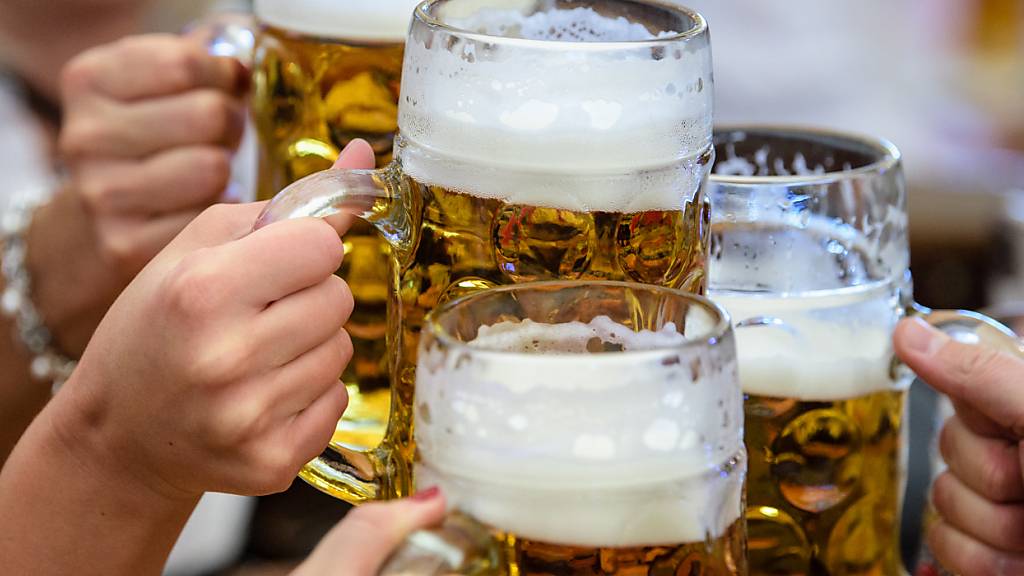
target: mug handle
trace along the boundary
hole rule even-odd
[[[980,313],[964,310],[934,310],[913,302],[907,316],[920,318],[944,332],[952,338],[960,342],[985,346],[1020,357],[1024,358],[1024,342],[1011,329],[994,319]]]
[[[408,189],[398,164],[394,163],[377,170],[354,170],[330,169],[310,175],[288,186],[270,201],[254,225],[255,230],[283,220],[307,217],[324,218],[342,234],[355,218],[363,219],[378,229],[400,259],[412,250],[413,225],[408,205]],[[306,465],[300,473],[301,478],[320,490],[353,504],[358,504],[370,500],[394,498],[409,494],[411,487],[411,407],[392,386],[391,413],[383,439],[378,446],[365,451],[329,445],[321,455]]]

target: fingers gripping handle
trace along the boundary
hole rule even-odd
[[[254,231],[281,220],[310,217],[325,219],[342,235],[355,218],[360,218],[375,226],[391,244],[393,254],[402,254],[407,250],[412,233],[408,211],[402,199],[406,197],[397,164],[378,170],[354,170],[332,169],[310,175],[288,186],[269,203],[254,225]],[[390,418],[384,438],[379,446],[364,452],[333,444],[304,468],[300,475],[303,479],[323,491],[354,504],[369,500],[398,496],[408,491],[403,479],[410,477],[393,456],[401,438],[407,435],[400,427],[407,424],[407,418]]]

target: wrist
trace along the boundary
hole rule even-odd
[[[202,494],[185,491],[166,482],[153,462],[153,457],[160,447],[147,444],[148,437],[139,430],[127,430],[131,424],[111,411],[112,404],[102,391],[91,385],[88,364],[78,368],[60,394],[55,395],[44,412],[48,421],[46,442],[53,451],[82,470],[91,474],[97,484],[118,487],[118,497],[125,496],[125,502],[138,502],[143,509],[173,511],[185,508],[190,510],[198,501]]]
[[[87,214],[79,199],[66,190],[61,190],[46,204],[37,209],[26,235],[26,266],[33,280],[32,298],[52,335],[57,348],[66,354],[76,358],[80,356],[99,322],[122,288],[122,282],[107,267],[95,248],[95,234]]]

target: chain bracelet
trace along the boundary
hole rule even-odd
[[[77,363],[54,349],[52,333],[45,327],[44,320],[31,299],[31,276],[27,267],[27,250],[26,235],[34,213],[41,203],[36,195],[22,194],[12,199],[7,209],[0,217],[0,272],[4,280],[4,289],[0,297],[0,315],[13,319],[15,338],[23,344],[31,355],[30,372],[32,377],[40,381],[52,382],[54,394],[70,376]]]

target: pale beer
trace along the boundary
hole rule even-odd
[[[258,187],[258,199],[267,200],[287,185],[307,175],[330,167],[340,152],[352,139],[362,138],[371,144],[381,167],[391,160],[395,135],[404,41],[416,0],[375,0],[368,2],[341,3],[329,0],[257,0],[255,8],[261,24],[257,44],[253,111],[261,142]],[[359,446],[375,446],[380,440],[388,415],[390,400],[386,347],[389,245],[368,225],[358,221],[344,238],[346,256],[338,274],[347,280],[357,305],[347,326],[355,352],[342,379],[349,385],[350,401],[345,420],[341,422],[334,442]]]
[[[537,0],[509,3],[497,0],[440,0],[419,6],[406,44],[393,163],[375,172],[332,170],[309,177],[277,197],[260,221],[264,223],[287,217],[352,213],[373,223],[390,240],[388,338],[393,396],[390,424],[383,448],[369,454],[341,453],[341,460],[321,464],[320,487],[354,500],[409,493],[411,485],[413,399],[418,343],[426,315],[437,306],[462,295],[496,286],[540,280],[627,280],[703,293],[710,232],[710,207],[703,190],[713,158],[711,142],[712,77],[706,25],[699,15],[678,7],[625,0],[602,0],[584,5]]]
[[[745,229],[724,224],[715,229],[715,244],[726,252],[712,263],[723,267],[714,277],[726,277],[737,262],[728,252],[748,248],[751,238],[774,238],[779,255],[765,255],[761,270],[765,287],[773,285],[772,272],[788,250],[801,254],[801,267],[783,267],[795,278],[825,277],[844,270],[850,275],[851,285],[787,295],[712,289],[712,297],[740,323],[751,320],[764,323],[742,325],[736,332],[740,373],[745,395],[745,438],[750,456],[746,518],[748,526],[751,573],[763,575],[900,574],[899,518],[903,480],[903,427],[908,381],[904,371],[895,370],[890,335],[901,313],[898,285],[884,281],[857,283],[855,277],[867,264],[838,232],[828,237],[810,228],[804,232],[754,223]]]

